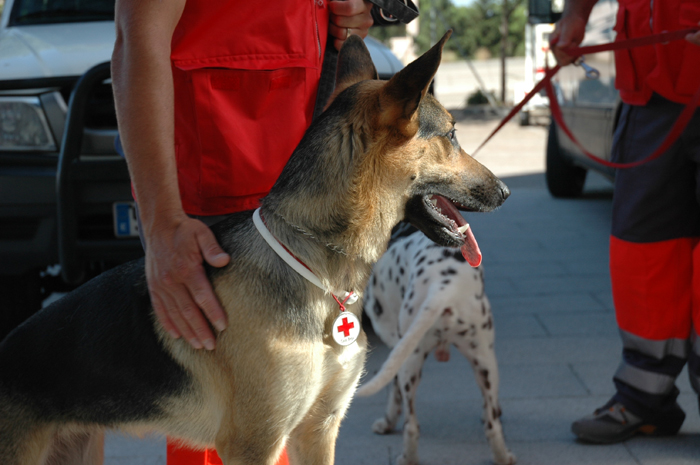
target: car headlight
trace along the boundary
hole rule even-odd
[[[56,151],[56,145],[49,128],[38,97],[18,96],[16,97],[0,97],[0,151],[13,150],[21,150]]]

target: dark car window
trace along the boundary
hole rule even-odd
[[[9,20],[9,26],[19,26],[41,24],[47,24],[77,22],[114,20],[115,0],[17,0],[14,4]]]

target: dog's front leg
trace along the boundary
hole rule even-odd
[[[340,424],[349,406],[360,376],[362,361],[361,359],[357,369],[353,369],[351,379],[343,382],[341,386],[327,386],[323,393],[316,401],[302,422],[295,428],[290,436],[287,449],[290,465],[332,465],[334,461],[336,441]]]
[[[333,413],[322,416],[311,415],[294,430],[289,440],[287,449],[290,465],[330,465],[334,464],[335,446],[339,428],[343,415]]]
[[[215,440],[216,451],[225,465],[275,465],[281,455],[285,441],[292,428],[291,408],[295,403],[291,392],[275,389],[276,386],[256,380],[247,372],[254,381],[248,385],[238,384],[236,394],[231,396],[229,403],[219,425]],[[270,369],[266,379],[275,379]],[[281,385],[286,381],[282,375],[278,375]]]
[[[225,465],[275,465],[280,457],[284,444],[284,433],[273,425],[259,425],[249,424],[241,427],[240,423],[225,419],[222,423],[221,428],[215,442],[217,452]]]

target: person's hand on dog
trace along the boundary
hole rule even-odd
[[[373,20],[371,14],[372,3],[365,0],[330,0],[328,4],[330,11],[329,40],[333,40],[333,44],[337,50],[340,50],[345,40],[351,35],[357,35],[364,38],[368,35],[369,28],[373,25]]]
[[[219,331],[223,330],[227,323],[226,315],[220,304],[204,271],[203,260],[215,267],[223,267],[229,263],[230,258],[218,244],[212,232],[203,222],[187,217],[184,213],[175,220],[165,220],[165,224],[154,225],[147,238],[146,259],[146,276],[154,310],[159,321],[170,335],[176,338],[183,337],[196,349],[205,348],[212,351],[215,347],[215,339],[207,320]]]

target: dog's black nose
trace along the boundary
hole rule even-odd
[[[503,182],[499,181],[500,185],[499,187],[500,187],[502,198],[504,201],[509,197],[511,193],[509,189]]]

